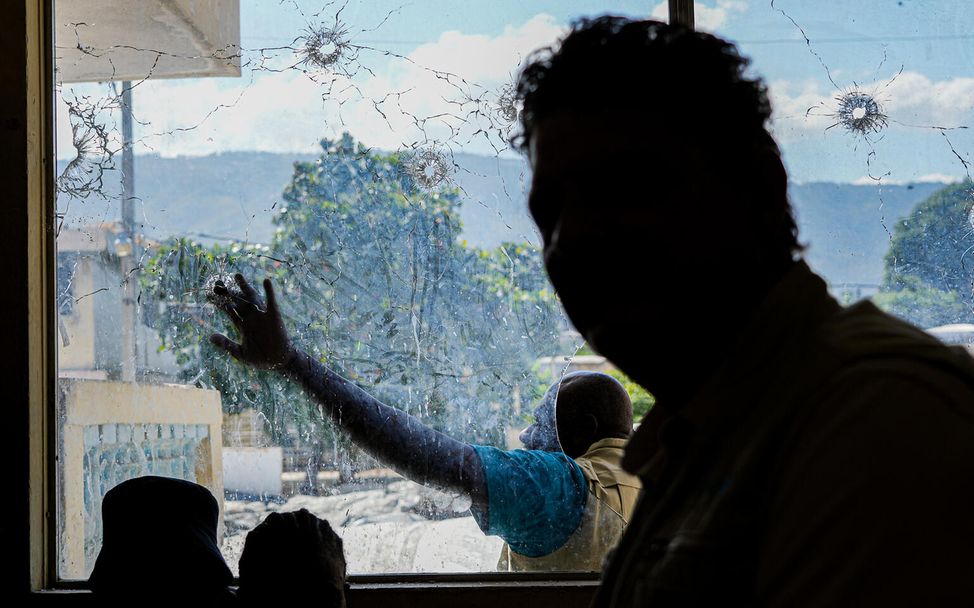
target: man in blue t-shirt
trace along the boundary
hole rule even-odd
[[[541,569],[598,569],[606,547],[590,537],[570,555],[541,561],[567,545],[570,538],[581,530],[586,511],[592,511],[593,483],[609,491],[600,497],[606,505],[612,521],[603,518],[591,525],[613,526],[613,534],[602,534],[614,541],[620,534],[635,500],[639,485],[635,478],[621,474],[622,449],[632,425],[631,410],[628,394],[616,380],[607,375],[593,372],[572,372],[549,388],[534,412],[534,421],[519,437],[525,449],[503,450],[488,446],[472,446],[482,463],[487,501],[473,504],[471,511],[485,534],[500,536],[506,543],[500,566],[512,570]],[[592,429],[602,426],[602,432],[578,433],[579,428]]]
[[[270,279],[264,279],[265,301],[241,274],[235,275],[235,287],[217,281],[213,289],[213,300],[229,317],[240,334],[239,344],[220,334],[211,335],[211,341],[239,361],[255,367],[272,370],[301,385],[329,417],[365,451],[412,481],[470,495],[474,515],[484,532],[501,536],[517,553],[536,558],[560,549],[581,526],[591,508],[590,492],[596,488],[602,497],[627,494],[624,504],[634,503],[634,492],[610,482],[607,495],[598,480],[611,478],[632,429],[632,410],[628,394],[615,378],[591,371],[570,373],[550,388],[535,411],[535,422],[520,435],[527,450],[504,451],[484,446],[474,446],[452,439],[399,409],[384,404],[292,344],[285,329]],[[575,462],[593,448],[600,454],[611,453],[608,458]]]

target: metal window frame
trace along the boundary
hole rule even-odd
[[[6,522],[12,522],[10,539],[16,567],[2,570],[0,589],[18,594],[25,593],[47,601],[87,601],[86,582],[59,581],[57,570],[57,489],[56,334],[55,193],[53,22],[54,0],[22,0],[9,5],[2,25],[6,36],[0,36],[0,76],[5,77],[12,93],[0,100],[0,129],[8,133],[10,141],[0,152],[0,169],[9,199],[4,221],[0,223],[0,247],[4,260],[15,261],[7,275],[9,296],[0,300],[0,312],[11,325],[11,358],[1,371],[11,404],[7,424],[15,429],[11,466],[15,479],[15,500],[4,501],[2,513]],[[476,574],[420,574],[364,575],[350,577],[350,602],[387,608],[425,603],[434,607],[441,605],[497,606],[498,602],[559,604],[562,608],[587,605],[598,583],[598,574],[546,573],[521,574],[480,573]],[[669,0],[669,21],[694,28],[693,0]]]
[[[668,0],[669,22],[679,24],[691,29],[695,28],[694,7],[693,0]]]

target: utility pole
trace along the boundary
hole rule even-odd
[[[122,231],[115,243],[115,248],[120,260],[122,279],[121,360],[121,380],[129,382],[136,381],[137,355],[137,320],[136,299],[138,276],[136,262],[138,254],[135,236],[135,217],[134,162],[132,112],[132,89],[130,81],[123,81],[122,86],[122,137],[123,141],[122,158],[122,186],[121,215]]]

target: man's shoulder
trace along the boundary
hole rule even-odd
[[[638,477],[625,471],[622,467],[622,460],[627,439],[604,439],[592,445],[586,453],[574,460],[589,481],[605,487],[622,486],[632,487],[637,489],[642,487]]]
[[[939,452],[957,448],[950,441],[974,443],[974,359],[963,348],[949,347],[924,331],[883,312],[867,301],[838,310],[816,328],[810,339],[792,345],[788,357],[782,359],[775,373],[754,385],[760,388],[763,382],[770,387],[759,400],[748,434],[764,437],[784,453],[795,451],[818,455],[819,450],[834,451],[846,441],[871,447],[873,455],[885,451],[901,454],[912,452],[910,445],[924,444],[930,457],[936,459]],[[937,439],[948,428],[951,440]]]
[[[851,305],[841,308],[824,323],[821,328],[823,338],[831,344],[844,349],[867,350],[879,350],[897,346],[910,348],[923,347],[944,347],[943,343],[916,326],[881,310],[869,300],[862,300]]]
[[[508,450],[491,446],[473,445],[473,448],[479,457],[486,472],[491,473],[497,471],[523,472],[529,470],[536,475],[544,471],[557,472],[567,469],[577,469],[578,467],[574,460],[562,452],[553,452],[541,450],[514,449]]]
[[[882,376],[925,384],[946,381],[960,390],[974,391],[974,358],[963,348],[949,346],[921,329],[880,310],[870,302],[864,301],[843,309],[821,326],[816,341],[817,347],[836,363],[836,371],[831,376],[829,384],[854,382],[856,378],[864,379]]]
[[[813,359],[827,362],[820,373],[814,373],[803,382],[805,407],[794,410],[788,444],[815,452],[810,446],[836,451],[846,441],[867,445],[874,455],[884,454],[891,462],[897,459],[892,455],[912,454],[916,460],[937,459],[944,450],[957,450],[957,445],[969,443],[974,447],[974,359],[965,349],[948,346],[924,331],[881,311],[868,301],[843,309],[821,327],[815,342],[820,351]],[[925,456],[916,456],[913,446],[924,445]]]

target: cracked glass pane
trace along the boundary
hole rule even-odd
[[[180,478],[206,486],[220,502],[219,544],[234,573],[248,533],[270,513],[305,509],[329,522],[344,540],[349,573],[466,572],[527,569],[500,538],[482,533],[469,494],[408,481],[341,430],[341,414],[325,416],[302,384],[284,375],[239,364],[209,341],[214,332],[235,337],[233,322],[224,313],[246,291],[234,278],[272,279],[282,316],[295,346],[378,399],[456,441],[501,451],[520,446],[520,428],[540,423],[566,372],[593,369],[617,376],[629,392],[638,418],[654,400],[587,348],[571,328],[545,275],[525,200],[529,177],[525,160],[511,148],[521,110],[513,89],[519,66],[533,51],[557,40],[574,17],[612,11],[633,16],[647,15],[654,7],[641,1],[432,3],[223,0],[193,1],[56,0],[56,171],[59,453],[58,488],[58,569],[63,579],[86,579],[102,545],[101,505],[107,491],[141,474]],[[603,553],[622,532],[623,520],[611,507],[591,499],[577,517],[594,534],[564,542],[561,555],[542,569],[598,570]],[[845,110],[867,139],[896,124],[882,101],[851,100]],[[720,2],[699,14],[742,24],[747,2]],[[942,129],[941,135],[964,150],[961,134]],[[882,74],[899,60],[892,43]],[[775,25],[790,39],[794,26]]]
[[[972,204],[971,163],[974,77],[971,35],[974,13],[966,1],[928,3],[909,0],[872,0],[852,4],[829,0],[811,3],[794,0],[754,0],[747,2],[717,2],[715,11],[696,15],[701,26],[737,42],[768,84],[773,108],[773,129],[790,174],[790,197],[796,211],[807,260],[829,282],[834,296],[847,303],[865,298],[952,343],[968,345],[974,340],[972,284],[974,233],[970,219]]]

